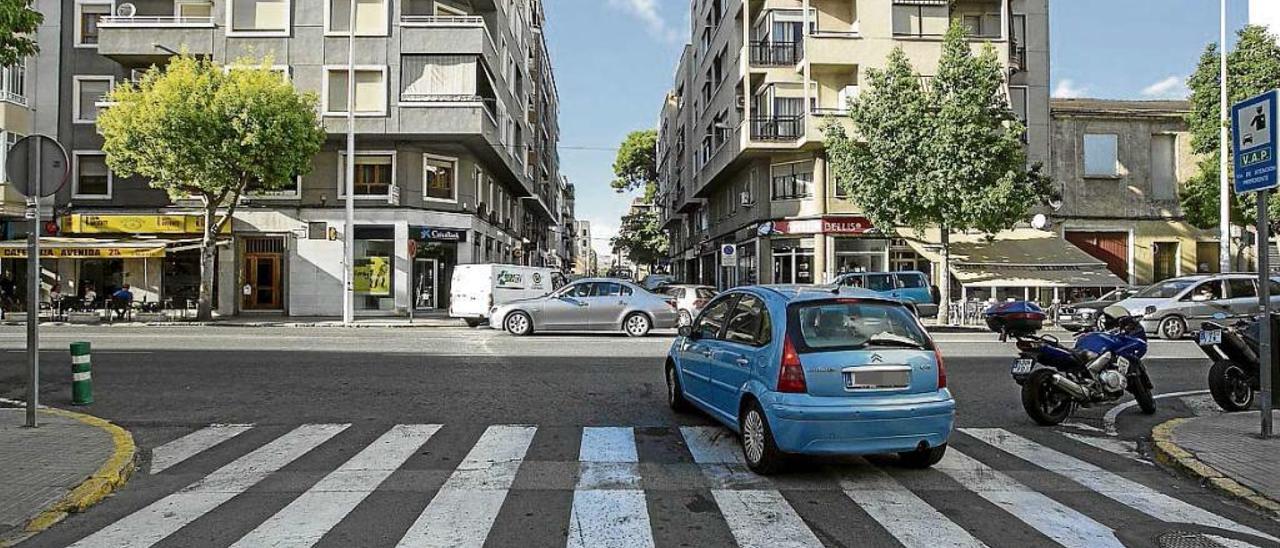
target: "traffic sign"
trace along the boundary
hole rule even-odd
[[[720,251],[721,266],[732,267],[737,265],[737,251],[734,244],[722,244]]]
[[[70,167],[66,151],[60,143],[50,136],[36,134],[24,137],[16,142],[9,150],[5,164],[6,178],[14,190],[25,197],[47,197],[56,194],[70,177]]]
[[[1232,130],[1234,145],[1234,189],[1239,194],[1275,188],[1280,182],[1280,173],[1277,169],[1277,124],[1280,120],[1277,116],[1280,95],[1275,89],[1235,104],[1232,108]]]

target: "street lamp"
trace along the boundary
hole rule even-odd
[[[356,0],[349,0],[348,39],[347,96],[346,158],[344,187],[346,195],[345,204],[344,254],[343,277],[343,325],[352,325],[354,318],[354,212],[355,140],[354,124],[355,120],[355,74],[354,53],[356,14]]]
[[[1219,160],[1220,228],[1219,262],[1220,272],[1231,272],[1230,251],[1230,229],[1229,214],[1230,186],[1228,180],[1228,144],[1229,134],[1227,76],[1227,0],[1220,0],[1220,40],[1219,44],[1220,68],[1220,154]]]

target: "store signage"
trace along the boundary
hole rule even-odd
[[[873,226],[867,218],[860,216],[842,216],[838,217],[825,217],[820,219],[786,220],[772,221],[770,233],[775,234],[863,234],[872,230]]]
[[[78,234],[202,234],[204,225],[203,217],[195,215],[99,215],[71,214],[63,219],[63,232]],[[230,223],[224,226],[223,233],[230,233]]]
[[[354,290],[357,293],[374,296],[389,296],[391,292],[391,280],[390,257],[373,256],[362,259],[358,259],[353,270]]]
[[[92,259],[121,259],[144,258],[156,258],[165,256],[165,247],[125,247],[103,248],[75,247],[42,247],[39,255],[43,258]],[[27,248],[23,247],[10,247],[0,248],[0,258],[7,259],[24,259],[28,257]]]
[[[420,227],[418,240],[427,241],[454,242],[466,242],[467,230],[463,229],[424,227]]]

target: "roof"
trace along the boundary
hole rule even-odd
[[[1051,116],[1064,115],[1081,115],[1127,117],[1182,117],[1191,111],[1191,103],[1186,100],[1127,100],[1084,98],[1062,99],[1056,98],[1050,100]]]

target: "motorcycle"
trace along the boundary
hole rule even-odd
[[[1011,375],[1022,388],[1021,395],[1023,406],[1028,415],[1040,425],[1050,426],[1062,423],[1079,407],[1090,407],[1096,404],[1115,402],[1123,397],[1127,391],[1132,393],[1144,414],[1155,414],[1156,406],[1152,392],[1153,386],[1142,360],[1148,349],[1147,337],[1139,322],[1122,307],[1113,306],[1103,310],[1105,330],[1088,330],[1078,333],[1071,349],[1063,345],[1055,336],[1022,332],[1015,339],[1020,354],[1011,367]]]
[[[1214,362],[1208,373],[1209,390],[1214,400],[1224,411],[1233,412],[1247,410],[1253,406],[1255,394],[1260,388],[1259,348],[1260,330],[1258,319],[1252,317],[1238,320],[1230,324],[1225,323],[1225,315],[1218,314],[1213,321],[1204,322],[1197,339],[1199,347]],[[1280,333],[1280,315],[1272,314],[1272,333]]]

